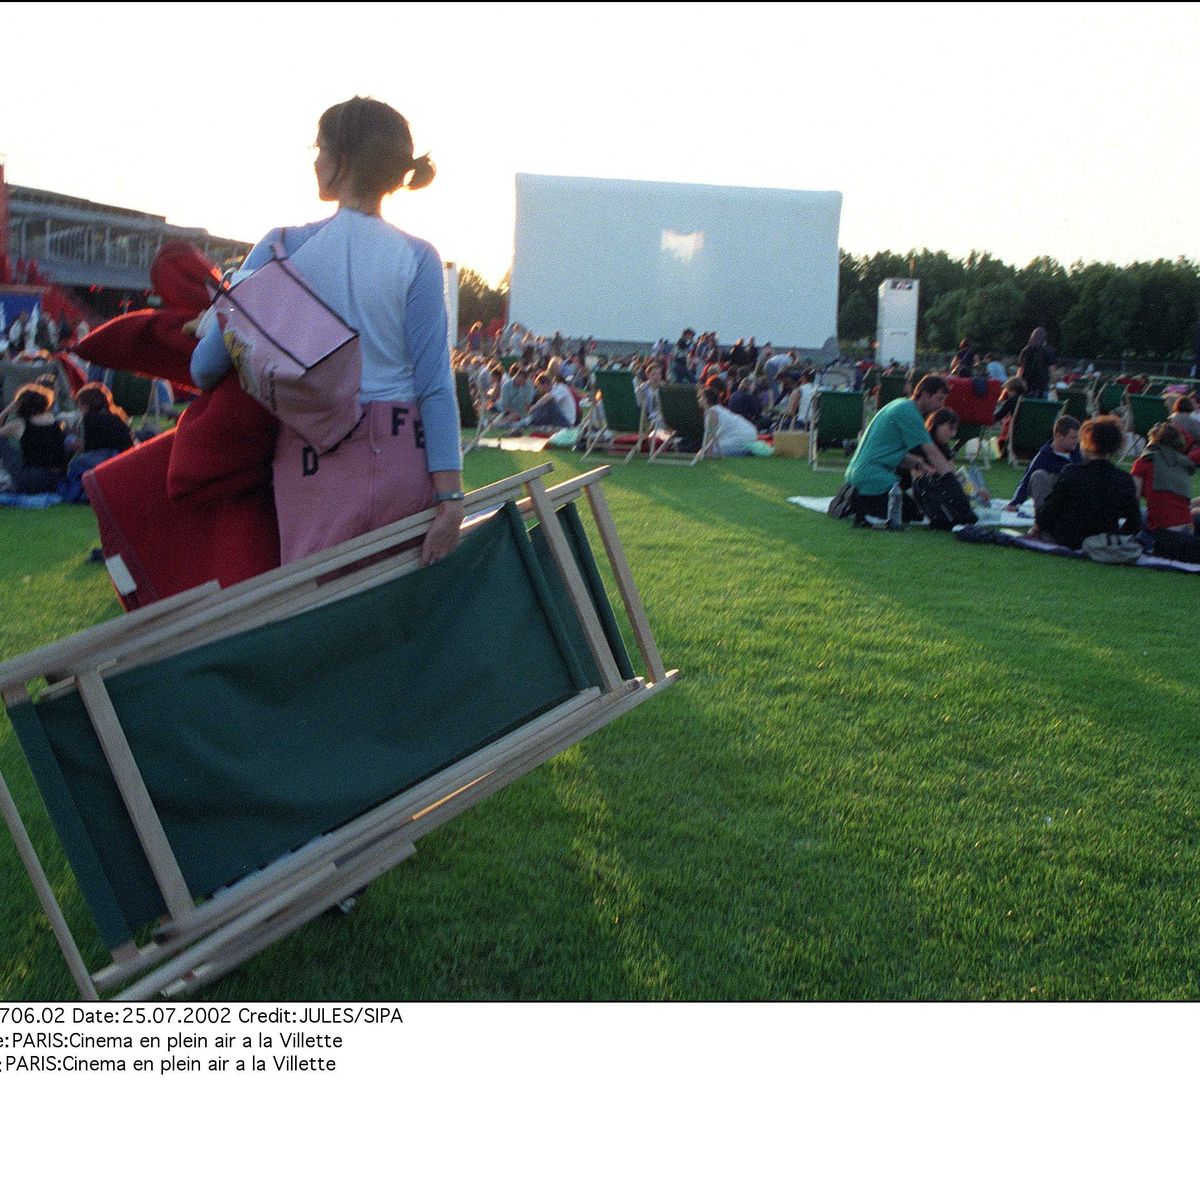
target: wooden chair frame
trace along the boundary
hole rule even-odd
[[[677,440],[689,432],[668,426],[666,431],[667,436],[652,449],[648,459],[650,463],[659,463],[667,461],[684,462],[689,466],[694,466],[706,455],[714,439],[703,414],[699,411],[699,392],[697,387],[695,391],[695,400],[700,427],[700,446],[697,451],[676,452],[672,448]],[[672,419],[666,411],[662,409],[662,417],[665,425]],[[682,389],[691,385],[663,385]],[[662,390],[660,390],[660,405],[662,398]]]
[[[377,555],[421,536],[433,522],[432,509],[224,590],[212,583],[154,604],[0,664],[0,693],[7,708],[30,701],[29,684],[44,678],[48,691],[78,690],[168,909],[168,916],[146,943],[129,942],[112,950],[112,961],[95,972],[87,967],[4,778],[0,775],[0,808],[74,981],[84,999],[141,1000],[183,994],[226,973],[414,853],[415,840],[674,683],[678,673],[665,669],[599,481],[611,470],[605,465],[548,489],[540,478],[553,467],[548,463],[467,494],[463,536],[507,500],[538,521],[599,672],[600,683],[344,825],[198,903],[189,891],[106,691],[105,676],[316,608],[420,568],[418,548],[374,562]],[[593,601],[556,516],[557,507],[586,497],[644,664],[646,677],[622,678]]]
[[[630,374],[630,384],[639,413],[635,443],[624,456],[617,451],[607,451],[600,445],[606,433],[624,433],[628,430],[613,430],[609,423],[602,389],[598,391],[591,408],[581,424],[577,445],[585,445],[583,460],[595,451],[602,456],[608,454],[626,464],[636,455],[650,436],[647,413],[638,400],[636,386]]]

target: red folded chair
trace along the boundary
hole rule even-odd
[[[981,393],[976,391],[975,380],[949,375],[946,379],[950,392],[945,406],[956,412],[962,423],[987,427],[993,423],[1002,387],[999,381],[987,379],[985,390]]]

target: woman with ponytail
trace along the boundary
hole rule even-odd
[[[416,157],[407,120],[383,102],[356,96],[327,110],[319,120],[315,169],[319,198],[339,204],[335,215],[310,225],[272,230],[250,251],[235,280],[271,259],[277,239],[312,290],[359,335],[362,358],[360,400],[365,415],[356,427],[339,445],[319,455],[296,434],[281,424],[272,467],[283,563],[289,562],[436,505],[438,514],[422,545],[422,560],[428,565],[456,548],[463,511],[458,411],[450,365],[441,258],[433,247],[386,222],[381,215],[382,198],[400,189],[424,188],[436,173],[428,154]],[[233,366],[216,323],[202,335],[191,362],[193,380],[203,389],[210,389]]]

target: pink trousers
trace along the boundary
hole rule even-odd
[[[406,517],[432,505],[433,487],[428,470],[418,404],[414,402],[375,402],[365,404],[362,420],[343,443],[320,455],[285,426],[280,426],[273,466],[274,489],[280,536],[281,562],[285,564]]]

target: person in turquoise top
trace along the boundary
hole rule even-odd
[[[925,425],[925,417],[943,407],[948,394],[948,386],[941,376],[930,374],[920,380],[911,398],[900,398],[885,405],[875,416],[862,437],[846,470],[845,479],[855,489],[854,510],[856,517],[887,517],[888,492],[898,481],[897,470],[902,466],[917,474],[928,472],[939,474],[953,473],[954,467],[938,449]],[[906,495],[904,520],[916,520],[921,515],[914,502]]]

